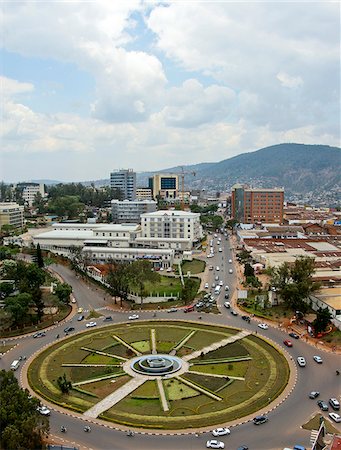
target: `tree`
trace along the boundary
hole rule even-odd
[[[231,220],[227,220],[226,223],[226,227],[232,230],[238,222],[236,219],[229,219]]]
[[[29,307],[32,302],[32,296],[27,293],[23,293],[16,296],[10,297],[5,298],[4,303],[5,304],[4,308],[6,312],[10,313],[13,320],[13,324],[16,325],[23,324],[24,320],[27,316],[29,309]]]
[[[185,304],[189,303],[192,300],[196,293],[196,288],[197,284],[194,280],[190,278],[186,278],[184,282],[184,285],[181,290],[181,298]]]
[[[1,425],[0,430],[0,445],[1,449],[15,450],[37,450],[43,448],[43,437],[48,434],[49,428],[49,418],[40,414],[36,409],[40,404],[38,399],[30,396],[29,391],[21,389],[12,371],[0,370],[0,421]]]
[[[276,288],[277,292],[290,309],[297,311],[307,312],[307,304],[304,300],[308,299],[310,294],[319,289],[320,284],[313,281],[312,276],[314,272],[314,259],[309,257],[300,257],[296,259],[294,264],[284,263],[277,268],[273,269],[273,274],[271,280],[271,285]]]
[[[330,323],[332,316],[328,308],[327,307],[325,308],[319,308],[316,313],[317,317],[316,318],[313,322],[312,324],[314,329],[315,335],[325,331]]]
[[[67,380],[66,375],[64,372],[63,376],[59,376],[57,379],[57,383],[62,393],[68,394],[71,388],[72,388],[72,384],[70,380]]]
[[[40,192],[37,192],[32,203],[32,206],[36,208],[39,214],[44,214],[45,212],[45,202]]]
[[[70,300],[70,296],[72,292],[72,288],[69,284],[65,283],[58,283],[54,293],[56,294],[59,300],[63,303],[68,304]]]
[[[40,269],[44,267],[44,263],[40,246],[40,245],[38,242],[36,249],[36,263]]]
[[[249,263],[245,263],[244,266],[244,274],[245,278],[250,277],[254,277],[255,274],[254,269]]]

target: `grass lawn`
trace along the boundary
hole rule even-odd
[[[96,318],[94,319],[102,317],[102,314],[101,313],[94,310],[90,310],[87,316],[86,315],[86,320],[87,320],[91,319]]]
[[[195,365],[191,366],[190,370],[203,373],[208,373],[221,375],[228,376],[232,376],[243,377],[248,369],[249,361],[242,361],[235,363],[221,363],[213,364]]]
[[[151,349],[150,344],[150,342],[146,340],[142,340],[144,341],[140,341],[134,342],[130,344],[133,348],[142,353],[150,353]]]
[[[166,391],[167,398],[171,401],[176,400],[180,400],[186,398],[194,397],[201,394],[199,392],[176,379],[172,379],[164,382],[164,387]]]
[[[336,330],[321,338],[319,339],[321,340],[331,344],[337,346],[341,345],[341,330]]]
[[[200,375],[198,374],[188,372],[183,378],[184,378],[205,388],[213,392],[219,389],[220,389],[227,384],[227,383],[226,379],[222,378],[214,377],[205,375],[205,374]]]
[[[204,359],[206,360],[213,359],[226,358],[231,357],[246,356],[249,354],[247,349],[240,343],[239,342],[235,342],[222,347],[221,347],[206,354]],[[202,359],[200,358],[196,358],[196,359],[192,361],[199,361]]]
[[[181,291],[181,282],[179,278],[170,277],[164,276],[160,276],[160,279],[158,283],[145,282],[145,288],[149,295],[161,295],[172,296],[176,297]]]
[[[147,381],[139,387],[132,393],[132,397],[135,398],[154,398],[158,399],[159,397],[159,393],[157,385],[155,380],[151,380]]]
[[[4,345],[0,345],[0,354],[4,354],[5,353],[15,346],[15,344],[6,344]]]
[[[204,272],[206,264],[206,262],[201,260],[195,259],[191,260],[193,261],[187,261],[183,262],[182,267],[182,271],[185,276],[189,271],[192,274],[196,274]]]
[[[320,414],[315,415],[315,416],[302,426],[303,429],[310,430],[318,430],[320,426],[320,417],[324,417]],[[337,434],[339,433],[337,429],[334,426],[329,419],[324,418],[325,423],[326,427],[328,433],[333,434]]]

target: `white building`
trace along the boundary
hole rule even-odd
[[[111,188],[120,190],[123,196],[123,200],[129,200],[133,201],[136,197],[136,173],[131,169],[122,169],[115,172],[111,172],[110,177],[110,184]]]
[[[115,199],[111,201],[112,215],[112,221],[115,223],[139,223],[141,218],[141,214],[146,213],[152,212],[156,211],[157,202],[152,200],[136,201],[131,201],[127,200],[121,201]]]
[[[0,204],[0,230],[3,225],[10,225],[16,228],[23,228],[24,222],[24,207],[16,203],[12,202],[4,202]]]
[[[40,183],[35,183],[31,182],[33,183],[21,183],[17,184],[17,188],[18,188],[23,191],[22,192],[22,196],[24,200],[30,208],[32,206],[34,201],[37,194],[40,193],[43,198],[45,197],[45,191],[44,184]]]

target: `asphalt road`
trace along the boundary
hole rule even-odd
[[[331,397],[340,397],[340,378],[335,375],[336,369],[340,369],[340,362],[336,355],[318,350],[301,340],[294,340],[292,348],[288,349],[281,344],[287,337],[286,333],[272,326],[264,331],[257,327],[257,323],[253,318],[249,324],[242,320],[240,316],[234,317],[223,306],[225,292],[223,288],[218,300],[222,314],[208,314],[195,312],[184,314],[181,310],[171,314],[158,310],[156,320],[160,318],[167,319],[197,320],[202,316],[201,322],[224,324],[256,331],[283,346],[295,361],[298,356],[305,356],[308,366],[298,369],[298,377],[294,390],[286,400],[269,414],[269,422],[256,427],[251,421],[231,428],[231,436],[220,438],[225,444],[225,448],[235,449],[242,444],[247,445],[252,450],[275,450],[300,444],[309,447],[310,441],[310,433],[302,429],[301,425],[308,421],[311,416],[320,411],[315,401],[308,398],[309,391],[317,390],[321,393],[320,398],[327,401]],[[205,448],[206,440],[212,438],[210,433],[202,433],[198,438],[194,434],[175,436],[161,435],[151,435],[136,433],[134,437],[127,437],[125,432],[109,428],[101,425],[91,424],[92,433],[84,433],[83,428],[85,423],[80,419],[53,410],[50,419],[51,434],[59,437],[76,446],[99,450],[119,450],[137,448],[154,450],[181,450]],[[45,345],[54,342],[57,334],[63,335],[63,330],[68,324],[75,327],[75,333],[86,329],[84,321],[78,322],[75,318],[66,324],[60,324],[47,332],[45,337],[36,339],[29,335],[12,341],[19,344],[0,359],[0,367],[8,370],[12,361],[22,355],[30,356]],[[92,289],[65,266],[53,267],[73,288],[73,293],[77,301],[77,306],[85,309],[94,308],[105,308],[108,304],[100,290]],[[235,267],[227,262],[232,256],[228,241],[223,238],[222,243],[223,252],[219,253],[216,245],[214,258],[207,259],[207,264],[220,267],[219,272],[210,270],[210,287],[216,274],[229,286],[231,295],[236,283]],[[129,312],[108,312],[113,318],[113,323],[127,321]],[[139,312],[140,319],[153,319],[153,311]],[[323,364],[318,364],[313,361],[314,353],[323,357]],[[63,434],[59,431],[61,425],[67,426],[67,433]],[[95,319],[98,326],[104,325],[101,319]],[[228,270],[233,267],[233,274],[229,274]],[[14,373],[20,377],[20,369]],[[341,428],[334,424],[335,428]]]

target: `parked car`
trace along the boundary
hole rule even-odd
[[[258,324],[258,327],[264,330],[267,330],[268,329],[268,325],[265,323],[262,323]]]
[[[286,345],[288,347],[292,347],[293,345],[291,341],[289,340],[285,340],[283,341],[284,345]]]
[[[224,302],[224,306],[228,309],[229,309],[231,305],[230,306],[230,302]]]
[[[324,401],[323,400],[319,400],[318,402],[317,400],[317,404],[322,411],[328,411],[329,408],[327,403]]]
[[[256,425],[262,424],[268,421],[268,417],[264,415],[260,415],[262,416],[257,416],[253,419],[253,423]]]
[[[209,288],[209,283],[206,282],[204,286],[206,290],[207,289]]]
[[[247,322],[250,323],[251,320],[249,316],[245,315],[244,314],[241,318]]]
[[[317,355],[314,355],[313,358],[316,363],[321,364],[323,363],[323,361],[321,357]]]
[[[112,321],[113,320],[112,316],[108,316],[104,317],[103,321]]]
[[[129,320],[134,320],[139,319],[139,315],[137,314],[133,314],[129,316],[128,319]]]
[[[331,405],[334,410],[340,410],[340,405],[339,401],[335,398],[330,398],[329,400],[329,404]]]
[[[312,399],[316,399],[320,394],[320,392],[316,391],[311,391],[309,395],[309,398]]]
[[[216,437],[220,436],[229,435],[231,433],[229,429],[224,427],[220,428],[218,428],[213,430],[212,433],[212,435]]]
[[[297,357],[297,361],[299,366],[301,367],[305,367],[306,366],[306,362],[305,358],[300,356],[301,357]]]
[[[69,326],[65,328],[64,331],[66,333],[67,333],[71,332],[75,330],[75,328],[71,326]]]
[[[97,326],[97,323],[94,321],[90,321],[92,322],[86,323],[86,327],[89,328]]]
[[[340,423],[341,421],[341,416],[339,414],[332,412],[330,414],[329,412],[329,417],[337,423]]]
[[[37,410],[41,415],[47,416],[50,416],[51,413],[49,409],[45,406],[39,406],[38,405]]]
[[[295,339],[299,339],[299,335],[293,332],[291,332],[290,331],[289,336]]]
[[[207,448],[218,449],[224,449],[225,446],[223,442],[216,440],[209,440],[206,442],[206,446]]]

